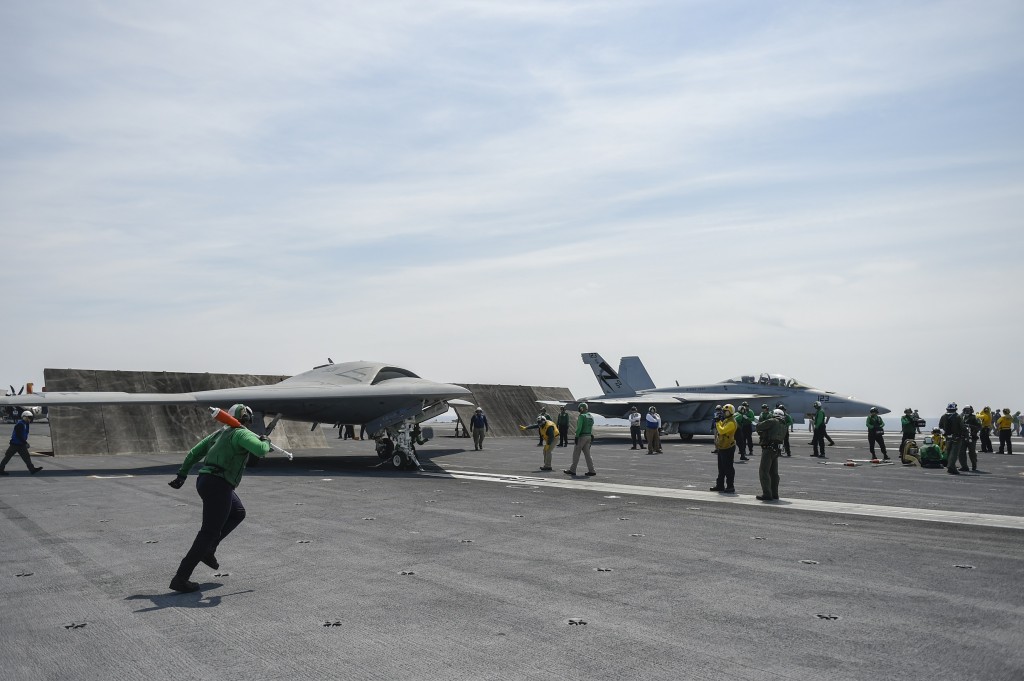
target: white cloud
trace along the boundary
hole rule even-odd
[[[977,310],[980,291],[1020,290],[1021,269],[1000,248],[1018,234],[1023,190],[1019,125],[1020,89],[996,85],[1022,67],[1018,3],[733,3],[740,21],[727,20],[721,3],[487,2],[456,0],[438,3],[42,3],[5,7],[0,37],[6,98],[0,118],[0,226],[7,243],[18,238],[18,266],[0,274],[3,291],[19,290],[29,270],[34,302],[20,314],[40,340],[0,361],[8,382],[49,365],[287,372],[331,355],[406,361],[420,374],[465,380],[555,383],[590,392],[590,375],[574,358],[583,350],[646,355],[658,380],[688,370],[707,381],[749,369],[782,371],[891,401],[934,393],[941,348],[984,342],[1005,353],[1022,329],[1013,315],[968,313],[957,326],[950,310]],[[1022,378],[1015,366],[1009,376],[981,373],[997,390]],[[966,392],[978,379],[951,373]]]

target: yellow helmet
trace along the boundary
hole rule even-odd
[[[732,404],[725,404],[723,407],[723,411],[725,415],[730,416],[734,415],[735,410]]]

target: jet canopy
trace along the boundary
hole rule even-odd
[[[801,389],[808,389],[812,387],[793,378],[780,374],[762,373],[758,375],[745,375],[727,380],[728,383],[790,388]]]

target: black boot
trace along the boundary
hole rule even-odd
[[[171,581],[169,587],[171,589],[183,593],[191,593],[199,590],[199,584],[188,580],[180,578],[176,575]]]

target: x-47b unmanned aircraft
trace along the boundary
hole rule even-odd
[[[378,454],[398,468],[417,464],[410,439],[412,425],[447,412],[448,400],[469,396],[471,391],[457,385],[435,382],[421,378],[409,370],[379,362],[358,361],[336,364],[330,363],[286,379],[276,384],[179,393],[73,392],[47,392],[0,398],[0,405],[38,406],[163,405],[188,405],[226,408],[235,403],[244,403],[254,410],[253,431],[269,436],[279,419],[315,423],[361,423],[376,440]],[[273,417],[269,424],[264,420],[268,415]]]

